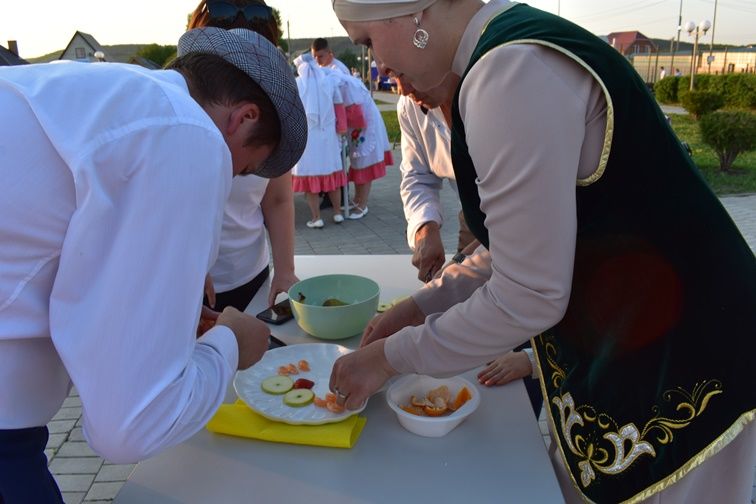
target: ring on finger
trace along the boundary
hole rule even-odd
[[[338,399],[345,402],[349,394],[345,394],[341,392],[338,388],[335,388],[334,391]]]

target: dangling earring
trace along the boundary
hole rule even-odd
[[[415,46],[420,49],[424,49],[427,45],[429,38],[429,34],[425,29],[420,28],[418,19],[415,16],[414,21],[417,27],[417,28],[413,36],[413,40],[412,41]]]

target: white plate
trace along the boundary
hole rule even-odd
[[[352,351],[341,345],[322,343],[315,343],[286,346],[268,350],[260,361],[246,370],[237,372],[234,381],[234,387],[238,396],[254,411],[269,419],[290,424],[315,425],[337,422],[363,410],[366,404],[358,410],[346,410],[342,413],[334,413],[324,408],[318,407],[312,403],[303,407],[290,407],[283,402],[283,395],[275,395],[264,392],[261,387],[261,381],[277,374],[279,366],[298,363],[302,358],[309,362],[310,372],[301,372],[297,375],[291,375],[291,379],[306,378],[316,383],[312,389],[316,396],[324,399],[329,389],[330,376],[333,365],[337,358]]]

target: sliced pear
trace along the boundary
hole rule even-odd
[[[286,393],[283,398],[283,402],[289,406],[296,407],[302,407],[307,405],[311,403],[314,399],[315,395],[311,390],[307,389],[293,389]]]
[[[261,384],[261,387],[264,392],[275,395],[279,395],[284,394],[293,388],[294,382],[289,376],[277,375],[264,379]]]
[[[390,303],[380,303],[377,308],[377,312],[380,313],[387,311],[393,307],[393,304],[389,302]]]
[[[348,303],[336,298],[328,298],[323,302],[323,306],[327,307],[340,306],[346,306]]]

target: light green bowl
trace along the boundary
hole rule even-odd
[[[370,320],[376,313],[380,291],[378,284],[372,280],[362,276],[343,274],[328,274],[305,279],[292,285],[288,293],[294,316],[299,326],[306,332],[319,339],[336,340],[348,338],[362,333]],[[341,306],[323,306],[323,301],[333,297],[348,304]],[[300,293],[306,298],[300,303]]]

